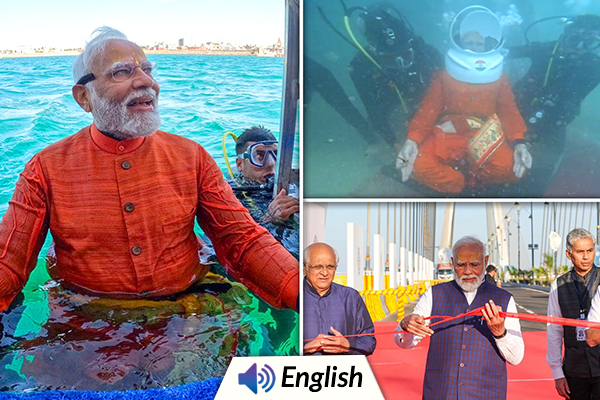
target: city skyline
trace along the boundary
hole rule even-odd
[[[160,43],[176,45],[182,37],[187,45],[198,45],[211,42],[220,42],[238,46],[248,45],[269,46],[284,40],[285,2],[278,0],[262,0],[250,3],[243,0],[229,0],[196,2],[192,0],[151,0],[142,6],[135,2],[119,2],[115,0],[82,3],[71,0],[59,0],[51,3],[33,0],[3,5],[3,12],[0,18],[0,50],[16,50],[23,47],[38,48],[74,49],[83,48],[95,28],[105,25],[121,30],[132,41],[143,46],[150,46]]]

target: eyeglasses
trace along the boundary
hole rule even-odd
[[[250,163],[258,167],[264,167],[270,160],[275,164],[277,160],[277,146],[278,142],[273,140],[270,141],[265,141],[257,142],[249,146],[244,153],[238,155],[238,158],[243,159],[248,159]]]
[[[147,76],[153,78],[153,73],[157,67],[157,63],[146,61],[141,63],[125,62],[117,62],[109,69],[108,74],[110,74],[113,80],[117,82],[123,82],[129,80],[134,76],[136,68],[140,68]],[[93,73],[89,73],[80,78],[77,83],[78,84],[84,85],[97,78]]]
[[[309,265],[308,268],[312,271],[320,272],[323,271],[329,272],[333,272],[336,270],[337,266],[338,265]]]

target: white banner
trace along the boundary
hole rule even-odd
[[[365,356],[359,355],[340,355],[336,356],[257,357],[234,357],[227,371],[215,398],[217,400],[242,399],[316,399],[330,399],[334,396],[345,399],[384,399]]]

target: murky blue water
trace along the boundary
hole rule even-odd
[[[298,355],[297,316],[295,312],[275,310],[235,283],[221,281],[219,275],[200,295],[163,304],[135,304],[126,312],[115,315],[116,306],[59,292],[48,280],[43,257],[48,248],[49,238],[24,292],[24,302],[1,321],[13,337],[4,337],[0,346],[0,390],[65,389],[116,390],[177,385],[223,375],[231,357],[235,355]],[[157,80],[161,88],[159,103],[163,130],[190,138],[203,145],[225,171],[225,161],[221,145],[222,135],[228,131],[240,134],[244,129],[257,124],[264,125],[277,135],[280,119],[284,60],[275,58],[189,55],[157,55],[148,57],[158,64]],[[73,56],[0,59],[0,216],[5,213],[16,181],[24,165],[36,152],[90,124],[93,119],[74,102],[71,93]],[[235,154],[234,142],[228,138],[228,154]]]

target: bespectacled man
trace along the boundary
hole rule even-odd
[[[339,260],[337,252],[330,246],[324,243],[313,243],[304,250],[304,271],[305,275],[304,286],[303,314],[304,322],[304,355],[343,354],[360,354],[369,355],[374,352],[376,345],[376,338],[372,335],[345,338],[344,335],[374,333],[374,326],[363,300],[359,293],[355,289],[334,283],[333,281]]]

